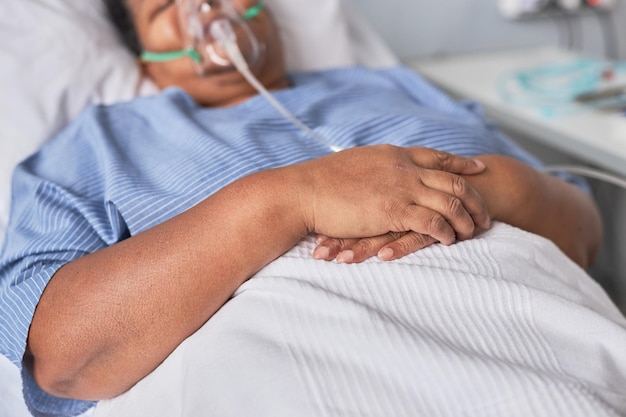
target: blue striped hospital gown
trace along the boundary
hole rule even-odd
[[[0,292],[0,352],[21,367],[29,325],[39,298],[51,277],[63,264],[152,227],[184,211],[234,180],[253,172],[306,160],[328,154],[330,150],[310,138],[281,116],[260,96],[232,107],[212,109],[198,107],[187,94],[178,89],[169,89],[159,95],[110,106],[93,106],[16,170],[13,187],[12,214],[1,258]],[[457,104],[407,68],[397,68],[374,71],[356,67],[319,73],[292,75],[293,87],[275,93],[276,97],[302,121],[336,145],[347,147],[384,143],[427,146],[468,156],[488,153],[507,154],[537,166],[536,161],[499,133],[472,104]],[[93,403],[56,399],[40,391],[26,372],[22,370],[27,403],[41,415],[71,415],[88,409]]]

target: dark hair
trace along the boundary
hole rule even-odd
[[[138,37],[130,9],[128,7],[125,0],[103,0],[105,6],[109,17],[119,34],[121,39],[126,47],[136,55],[139,56],[142,51],[142,47]]]

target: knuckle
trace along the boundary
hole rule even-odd
[[[384,144],[380,144],[375,146],[377,147],[384,151],[389,151],[395,148],[394,147],[394,146],[390,144],[386,143]]]
[[[429,240],[429,237],[419,233],[412,233],[410,237],[410,241],[409,243],[413,249],[417,249],[426,246]]]
[[[451,216],[456,217],[460,217],[464,215],[465,209],[462,202],[459,198],[453,197],[451,197],[448,202],[448,212]]]
[[[394,241],[399,239],[408,233],[406,232],[389,232],[388,235],[390,240],[393,241]]]
[[[367,253],[371,253],[376,248],[376,244],[372,238],[364,238],[366,239],[361,239],[358,243],[357,247],[355,249],[359,250],[361,252]]]
[[[344,250],[350,247],[350,246],[352,242],[350,239],[346,239],[340,238],[342,239],[336,239],[337,248],[340,250]]]
[[[467,181],[462,177],[457,175],[452,175],[452,188],[453,192],[456,196],[463,197],[467,196],[469,193],[469,185]]]
[[[396,252],[398,252],[402,254],[407,254],[414,251],[414,246],[413,242],[409,239],[401,239],[396,242],[397,249],[396,247]]]
[[[337,239],[333,238],[328,238],[323,242],[322,242],[321,246],[325,246],[330,248],[336,246],[337,244]]]
[[[396,247],[396,251],[401,254],[406,254],[414,252],[428,245],[430,237],[416,232],[411,232],[395,242]]]
[[[452,164],[453,160],[452,159],[452,155],[448,153],[441,151],[437,150],[433,152],[439,166],[443,169],[449,168]]]
[[[432,213],[430,217],[427,222],[427,229],[432,233],[440,233],[446,231],[447,221],[438,213]]]
[[[376,150],[376,151],[381,153],[384,154],[394,155],[398,148],[399,147],[389,144],[379,144],[374,146]]]
[[[344,239],[333,238],[329,238],[325,243],[324,241],[324,246],[328,247],[331,250],[340,250],[344,247],[345,243]]]

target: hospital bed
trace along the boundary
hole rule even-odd
[[[417,416],[605,416],[626,414],[626,320],[598,285],[547,240],[501,223],[478,238],[449,247],[432,247],[388,265],[374,259],[352,266],[314,261],[309,256],[315,242],[306,240],[256,275],[200,330],[184,342],[159,368],[124,395],[102,403],[88,414],[98,417],[153,416]],[[0,21],[0,118],[0,226],[3,230],[8,219],[9,181],[12,168],[89,104],[114,102],[156,92],[153,86],[141,78],[130,55],[120,45],[103,15],[98,0],[34,0],[6,2]],[[278,22],[286,45],[289,70],[321,69],[356,64],[387,67],[398,60],[348,3],[337,0],[265,0]],[[19,376],[15,367],[0,356],[0,417],[29,416],[22,402]]]

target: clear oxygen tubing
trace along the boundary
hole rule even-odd
[[[584,166],[570,165],[554,165],[544,167],[543,171],[552,174],[561,172],[562,173],[567,173],[586,177],[603,181],[626,190],[626,178],[625,178],[595,169],[589,168]]]
[[[336,152],[343,150],[343,148],[333,144],[324,137],[311,129],[298,119],[278,101],[272,95],[258,80],[252,73],[237,44],[237,40],[236,35],[230,23],[227,19],[219,19],[211,24],[210,30],[212,35],[226,52],[234,66],[255,89],[282,115],[316,141]]]

